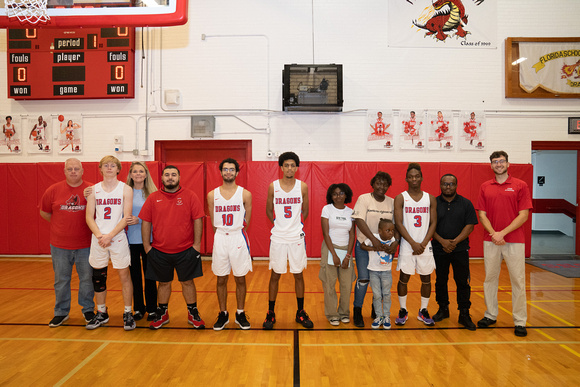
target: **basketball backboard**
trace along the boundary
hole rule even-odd
[[[187,23],[187,6],[188,0],[0,0],[0,28],[60,28],[83,27],[117,27],[162,26],[181,25]],[[15,17],[10,17],[6,4],[10,2],[16,2],[18,9],[33,6],[42,7],[41,3],[46,3],[46,13],[48,20],[34,24],[27,21],[22,21]]]

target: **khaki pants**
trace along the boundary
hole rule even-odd
[[[325,314],[328,319],[338,319],[344,317],[349,317],[350,298],[352,285],[356,278],[352,260],[350,266],[346,269],[339,267],[328,265],[328,249],[325,243],[322,241],[319,278],[323,283]],[[337,279],[339,283],[340,295],[340,302],[338,299],[336,289],[336,283]],[[333,245],[335,249],[347,250],[347,246],[339,246]]]
[[[484,260],[486,277],[483,285],[485,298],[486,308],[485,316],[493,320],[497,320],[498,312],[498,285],[502,259],[505,260],[509,272],[512,291],[512,311],[514,324],[517,326],[525,326],[527,319],[526,288],[525,287],[525,244],[521,243],[507,243],[504,245],[496,245],[492,242],[488,241],[484,241]]]

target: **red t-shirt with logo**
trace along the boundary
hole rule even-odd
[[[83,195],[84,188],[93,185],[84,181],[79,187],[72,187],[65,181],[54,184],[48,188],[42,197],[40,207],[41,210],[51,214],[50,231],[50,244],[56,247],[69,250],[81,249],[90,247],[92,234],[86,223],[85,215],[86,209],[86,199]]]
[[[144,204],[139,214],[139,218],[145,221],[152,223],[152,232],[153,240],[151,244],[154,248],[165,253],[172,254],[178,253],[184,251],[192,246],[194,241],[194,220],[205,217],[204,209],[197,195],[192,191],[186,188],[180,188],[177,192],[171,193],[159,190],[149,195]]]
[[[527,184],[522,180],[508,176],[508,178],[504,183],[500,184],[494,179],[484,182],[481,187],[477,204],[476,209],[484,211],[494,230],[501,231],[511,223],[518,215],[520,211],[533,208],[530,192]],[[503,237],[506,243],[525,243],[525,234],[522,226]],[[491,241],[491,236],[486,231],[484,234],[484,241]]]

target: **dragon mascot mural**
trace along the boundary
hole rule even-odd
[[[427,30],[425,36],[432,36],[439,41],[444,41],[451,35],[450,32],[455,31],[455,36],[464,38],[471,33],[463,28],[468,22],[468,16],[465,12],[465,8],[461,0],[437,0],[432,2],[432,6],[425,8],[418,20],[414,20],[412,24],[421,29]],[[484,0],[473,0],[477,5],[481,4]],[[410,0],[407,1],[412,4]]]

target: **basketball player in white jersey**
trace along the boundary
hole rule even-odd
[[[220,311],[218,318],[212,329],[221,331],[229,322],[229,315],[227,309],[227,284],[230,271],[233,272],[236,284],[236,292],[237,308],[235,322],[241,329],[246,330],[251,328],[244,311],[246,292],[246,282],[245,277],[248,272],[252,270],[252,262],[249,249],[248,239],[245,233],[245,229],[248,225],[251,217],[252,203],[252,196],[249,191],[237,185],[235,180],[240,170],[238,162],[230,157],[220,163],[219,167],[223,181],[223,185],[207,193],[207,200],[209,213],[215,233],[212,257],[212,270],[217,277],[217,294]]]
[[[396,325],[404,325],[408,317],[406,302],[407,298],[407,285],[411,275],[418,273],[421,279],[421,306],[417,318],[429,326],[433,326],[434,322],[427,311],[431,290],[430,274],[435,270],[435,263],[431,243],[436,227],[437,214],[436,210],[437,206],[435,197],[421,190],[422,177],[421,166],[417,163],[410,163],[407,170],[406,179],[408,190],[396,196],[394,202],[394,209],[395,225],[401,236],[399,255],[397,269],[400,273],[397,289],[400,306],[399,314],[395,321]]]
[[[123,317],[125,330],[133,330],[136,326],[132,313],[132,301],[133,289],[130,274],[130,252],[127,237],[124,230],[127,225],[126,218],[132,215],[132,188],[116,179],[121,170],[121,164],[115,156],[106,156],[99,162],[99,168],[103,177],[103,181],[95,185],[87,198],[86,218],[87,224],[93,233],[89,258],[89,262],[93,269],[93,283],[97,308],[97,312],[95,316],[85,327],[90,330],[95,329],[108,322],[109,318],[106,306],[106,284],[108,263],[110,258],[113,268],[117,269],[122,287],[122,293],[125,307]]]
[[[302,220],[307,218],[309,207],[307,184],[296,179],[295,175],[300,162],[299,158],[294,152],[285,152],[279,156],[278,162],[283,174],[282,178],[271,183],[268,190],[268,196],[266,204],[266,213],[269,219],[274,225],[271,231],[270,253],[269,254],[271,275],[269,285],[269,309],[263,325],[264,329],[271,330],[276,321],[274,309],[278,291],[279,280],[282,274],[286,273],[288,264],[295,280],[295,288],[298,306],[296,316],[296,322],[300,323],[306,328],[313,328],[313,324],[308,315],[304,310],[304,284],[303,271],[306,267],[307,261],[305,242]]]

